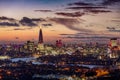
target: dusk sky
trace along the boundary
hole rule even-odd
[[[84,40],[92,39],[101,40],[112,37],[120,37],[120,0],[0,0],[0,43],[11,42],[26,42],[27,40],[31,40],[38,41],[38,35],[40,26],[41,27],[43,31],[44,41],[47,42],[51,42],[56,40],[57,39],[62,39],[65,41],[71,40],[76,41],[83,40],[80,38],[84,38]]]

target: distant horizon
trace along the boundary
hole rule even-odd
[[[84,44],[88,43],[86,44],[93,43],[105,44],[109,44],[110,40],[111,39],[103,40],[105,41],[101,40],[91,40],[93,39],[87,40],[89,39],[85,40],[84,39],[80,40],[72,40],[66,41],[61,39],[60,40],[62,40],[63,45],[64,44],[81,44],[86,43]],[[28,40],[24,41],[6,41],[0,42],[0,45],[7,44],[24,44],[28,42],[26,41],[31,41],[35,43],[36,44],[38,44],[38,41],[36,40]],[[48,42],[49,41],[44,41],[43,44],[56,44],[56,40],[52,40],[54,41],[50,41]],[[120,39],[117,39],[118,43],[119,45],[120,43]],[[56,39],[58,40],[60,39]]]

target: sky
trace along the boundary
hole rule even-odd
[[[0,0],[0,43],[17,42],[26,42],[27,40],[38,41],[38,35],[40,27],[43,30],[44,42],[54,42],[58,39],[61,39],[66,42],[71,42],[71,41],[75,42],[96,41],[98,42],[107,40],[113,37],[115,37],[119,38],[120,28],[120,4],[120,0]]]

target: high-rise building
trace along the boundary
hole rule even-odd
[[[44,50],[43,37],[42,29],[40,27],[39,33],[39,37],[38,46],[38,50],[42,51],[43,50]]]
[[[56,47],[57,47],[61,48],[63,45],[61,40],[57,40],[56,43]]]
[[[39,32],[39,39],[38,43],[43,43],[43,38],[42,29],[40,29]]]
[[[110,45],[112,48],[118,46],[118,43],[117,38],[111,38],[110,41]]]
[[[109,44],[110,49],[110,53],[112,54],[109,54],[110,58],[117,58],[118,56],[118,50],[119,50],[118,46],[118,42],[117,38],[111,38],[110,41],[110,46]]]

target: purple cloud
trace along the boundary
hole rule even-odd
[[[55,14],[63,16],[72,17],[80,17],[84,15],[85,13],[78,12],[70,13],[62,12],[59,12],[55,13]]]

